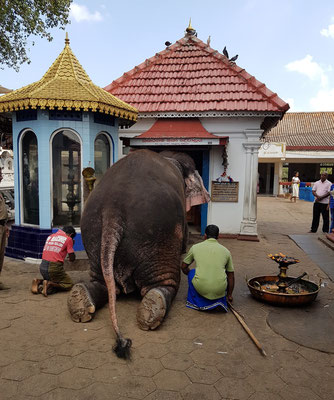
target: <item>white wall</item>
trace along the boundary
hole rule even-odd
[[[218,136],[229,136],[229,141],[227,149],[228,159],[227,175],[231,176],[233,180],[239,182],[239,189],[238,202],[210,202],[208,206],[208,223],[216,224],[220,229],[220,233],[237,234],[241,233],[241,224],[244,218],[245,182],[250,176],[250,171],[246,171],[246,150],[243,144],[249,142],[246,132],[253,131],[258,131],[257,140],[259,140],[261,133],[260,128],[263,118],[238,117],[240,118],[207,118],[201,120],[203,126],[210,132]],[[221,147],[213,146],[210,155],[210,195],[211,193],[211,181],[217,179],[223,171],[222,160],[222,151]],[[257,169],[253,173],[257,173]],[[256,204],[252,205],[256,208]]]
[[[239,181],[239,189],[238,202],[210,202],[208,206],[208,224],[213,224],[217,225],[222,233],[236,234],[240,232],[240,226],[243,215],[244,185],[245,159],[242,144],[242,138],[234,138],[230,140],[227,148],[228,158],[228,162],[227,175],[230,175],[234,181]],[[222,151],[221,147],[213,147],[210,153],[210,195],[211,193],[211,181],[217,179],[223,171],[222,160]]]
[[[248,234],[257,235],[256,218],[256,181],[258,172],[257,165],[257,153],[261,143],[259,142],[262,132],[260,128],[264,117],[223,117],[221,118],[202,118],[200,119],[203,126],[207,131],[218,136],[229,136],[229,141],[227,149],[228,161],[227,175],[231,176],[233,180],[239,182],[239,191],[238,202],[210,202],[208,206],[208,224],[212,223],[218,225],[221,233],[238,234]],[[222,165],[222,146],[212,146],[210,152],[210,166],[209,164],[210,181],[209,192],[211,192],[211,181],[217,179],[222,173],[224,169]],[[129,129],[119,129],[119,136],[132,138],[150,129],[156,120],[155,118],[139,119],[139,121]],[[255,154],[249,150],[251,148],[256,148]],[[248,167],[246,167],[246,157],[248,161]],[[244,194],[246,189],[247,195]]]

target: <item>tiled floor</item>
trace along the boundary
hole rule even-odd
[[[324,283],[314,305],[333,313],[334,284],[319,264],[291,239],[288,235],[306,235],[309,229],[313,204],[300,201],[293,205],[285,199],[259,198],[258,209],[260,242],[248,242],[229,239],[221,241],[232,252],[236,273],[236,286],[234,294],[234,306],[244,317],[246,322],[268,354],[264,359],[232,314],[198,312],[184,307],[188,283],[183,275],[179,292],[163,325],[155,331],[143,332],[136,325],[136,309],[140,300],[133,296],[117,299],[117,311],[120,328],[124,334],[133,340],[132,361],[119,360],[113,353],[114,336],[107,306],[99,311],[92,322],[85,324],[74,324],[68,315],[66,303],[67,293],[60,293],[47,297],[30,294],[31,279],[38,275],[38,266],[6,258],[2,279],[12,289],[0,292],[0,399],[41,399],[45,400],[68,399],[120,400],[131,399],[162,400],[196,399],[205,400],[226,399],[269,400],[332,400],[334,391],[334,355],[329,350],[318,351],[276,333],[268,324],[267,319],[277,308],[254,300],[248,292],[245,277],[278,273],[277,265],[266,256],[270,253],[281,252],[299,258],[301,262],[290,268],[290,274],[296,276],[307,270],[311,280]],[[311,310],[305,330],[313,323],[328,329],[320,314]],[[87,271],[69,271],[75,281],[87,278]],[[288,322],[292,330],[297,324],[290,309]]]

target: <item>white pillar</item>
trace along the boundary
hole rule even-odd
[[[251,187],[250,194],[251,192],[250,210],[249,217],[250,221],[256,224],[257,216],[257,186],[258,164],[258,154],[259,146],[257,145],[252,147],[251,160],[251,171],[252,175],[251,180]]]
[[[244,198],[243,213],[243,220],[248,220],[249,216],[250,197],[251,179],[251,147],[246,146],[244,145],[246,152],[246,156],[245,177],[244,176],[245,181]]]
[[[279,184],[279,183],[282,179],[282,173],[283,163],[280,159],[280,161],[275,162],[274,181],[274,185],[273,194],[276,196],[283,194],[282,186],[280,185]]]
[[[262,134],[263,130],[248,130],[244,132],[248,142],[242,143],[246,151],[246,158],[245,183],[243,215],[243,219],[241,223],[240,235],[257,235],[257,224],[256,220],[257,216],[257,189],[258,167],[258,151],[261,145],[260,138]]]

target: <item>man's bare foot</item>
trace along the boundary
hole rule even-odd
[[[32,293],[37,294],[41,293],[41,291],[39,289],[39,285],[40,285],[44,282],[42,281],[44,280],[40,279],[35,278],[34,280],[33,278],[31,289]]]
[[[46,297],[48,296],[48,291],[47,293],[48,287],[48,282],[49,281],[45,280],[44,279],[43,284],[42,294]]]

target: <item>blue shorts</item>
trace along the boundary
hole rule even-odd
[[[220,307],[226,312],[228,311],[227,301],[226,300],[226,296],[217,299],[211,300],[204,297],[199,294],[194,287],[192,283],[192,280],[195,274],[195,269],[189,270],[188,279],[188,293],[187,298],[186,307],[194,309],[203,311],[210,310]]]

